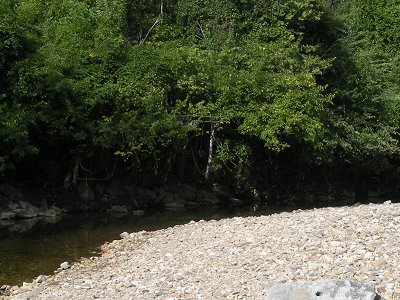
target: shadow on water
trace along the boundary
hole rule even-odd
[[[18,220],[17,222],[5,221],[0,222],[0,286],[4,284],[11,285],[20,284],[24,281],[31,282],[33,278],[41,274],[52,274],[54,270],[58,268],[61,262],[66,261],[72,262],[80,260],[80,258],[94,256],[100,252],[99,247],[107,241],[118,239],[121,232],[152,231],[190,222],[192,220],[198,221],[202,219],[206,220],[228,218],[226,217],[272,214],[278,210],[264,209],[254,212],[253,207],[232,207],[228,209],[220,209],[215,207],[207,209],[174,211],[159,211],[149,212],[141,216],[136,216],[132,214],[120,215],[100,214],[92,213],[68,214],[58,219],[36,219]]]

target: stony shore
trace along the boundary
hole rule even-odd
[[[377,204],[347,207],[315,209],[276,214],[268,216],[226,219],[217,221],[199,221],[154,232],[122,233],[122,239],[103,246],[104,255],[90,259],[85,259],[69,268],[50,277],[42,283],[29,283],[13,291],[10,299],[198,299],[263,299],[269,288],[275,283],[289,280],[342,279],[354,280],[375,286],[386,300],[400,300],[400,204]]]

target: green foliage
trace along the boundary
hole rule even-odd
[[[54,166],[51,176],[62,178],[76,165],[108,155],[116,155],[138,168],[151,169],[156,173],[164,166],[164,176],[174,169],[182,169],[179,159],[190,157],[183,169],[204,172],[207,164],[210,138],[215,139],[212,166],[213,175],[230,176],[234,185],[249,189],[257,182],[252,176],[283,178],[285,173],[299,165],[304,169],[328,168],[341,169],[384,170],[399,156],[398,133],[400,117],[399,51],[399,6],[395,0],[345,1],[333,4],[329,1],[301,0],[280,1],[276,0],[183,0],[166,2],[158,0],[0,0],[0,171],[5,172],[15,166],[22,168],[36,154],[35,166],[39,172]],[[299,169],[297,175],[303,178],[307,172]]]
[[[37,149],[29,143],[28,132],[29,123],[34,121],[34,116],[28,107],[26,107],[17,99],[13,97],[12,90],[10,86],[12,70],[15,64],[29,52],[31,39],[26,25],[18,23],[17,1],[7,0],[2,0],[0,3],[0,174],[6,170],[14,168],[15,162],[28,155],[36,153]]]
[[[19,160],[25,156],[37,153],[38,149],[31,145],[30,145],[28,137],[28,124],[32,121],[29,112],[17,103],[10,104],[0,104],[0,143],[2,147],[0,149],[0,173],[4,172],[4,170],[15,168],[14,162]]]
[[[391,51],[399,48],[393,33],[399,18],[394,17],[389,11],[395,12],[399,7],[394,1],[355,1],[353,2],[343,2],[334,9],[335,16],[348,34],[343,34],[340,28],[336,28],[336,46],[341,51],[336,54],[334,65],[335,74],[334,81],[329,82],[329,89],[336,94],[334,101],[335,105],[330,111],[329,125],[331,129],[326,139],[326,143],[332,158],[339,157],[342,164],[349,165],[353,168],[359,168],[374,173],[379,173],[387,165],[387,161],[399,155],[399,145],[397,137],[399,126],[398,118],[399,114],[399,71],[396,65],[398,61],[398,52]],[[384,20],[387,27],[379,25]],[[335,78],[338,74],[341,78]]]
[[[362,23],[368,31],[367,35],[370,37],[371,41],[385,47],[387,52],[388,51],[398,52],[400,44],[400,34],[398,30],[400,23],[400,4],[394,0],[385,1],[381,0],[375,0],[371,1],[363,2],[359,4],[361,8],[361,21]]]

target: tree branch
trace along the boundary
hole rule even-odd
[[[147,38],[151,32],[156,26],[156,25],[162,21],[163,15],[163,0],[161,0],[160,3],[160,16],[154,23],[150,28],[143,39],[141,39],[140,43],[141,45],[144,44]]]
[[[151,27],[145,36],[140,42],[141,45],[144,44],[144,43],[149,35],[150,33],[159,22],[161,22],[162,19],[157,19],[153,25]]]

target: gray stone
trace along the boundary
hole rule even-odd
[[[239,206],[244,204],[244,201],[240,199],[236,198],[230,198],[231,204],[234,206]]]
[[[173,209],[171,210],[183,208],[186,206],[186,202],[187,202],[185,198],[178,194],[169,194],[165,191],[161,191],[161,194],[163,194],[162,199],[163,197],[164,207],[167,209]]]
[[[29,207],[17,209],[15,210],[14,211],[17,217],[24,218],[34,218],[38,216],[39,209],[38,208],[33,206],[29,206]]]
[[[2,285],[0,288],[0,295],[4,295],[10,290],[11,286],[7,285]]]
[[[132,214],[135,216],[142,216],[146,213],[145,212],[144,210],[136,210],[132,211]]]
[[[32,285],[31,283],[23,282],[22,286],[20,288],[21,291],[30,291],[32,289]]]
[[[374,288],[354,281],[342,280],[321,280],[319,281],[310,281],[288,282],[277,284],[270,289],[265,299],[266,300],[328,300],[332,299],[339,300],[384,300],[375,292]]]
[[[17,203],[19,207],[17,208],[20,208],[24,209],[32,207],[33,206],[29,203],[25,201],[18,201]]]
[[[60,221],[61,219],[62,221],[62,217],[59,215],[55,215],[57,216],[44,216],[42,220],[47,223],[50,224],[54,224]]]
[[[60,264],[60,269],[65,270],[71,267],[71,266],[68,262],[64,262]]]
[[[43,282],[47,279],[47,276],[43,275],[39,275],[35,280],[35,282],[39,284]]]
[[[3,219],[11,219],[15,217],[15,213],[10,211],[2,211],[4,212],[0,212],[0,220]]]
[[[128,237],[129,235],[129,233],[127,232],[122,232],[120,235],[121,238],[123,239]]]
[[[111,212],[121,213],[125,213],[129,212],[129,207],[121,205],[113,205],[111,208]]]
[[[59,215],[63,213],[62,209],[59,208],[55,206],[53,206],[48,209],[39,210],[38,215],[49,217],[54,217]]]
[[[14,213],[15,213],[16,217],[25,218],[32,218],[37,217],[40,210],[36,207],[24,201],[19,201],[17,202],[10,202],[8,206],[10,210]]]
[[[16,202],[11,202],[8,204],[8,208],[11,210],[14,210],[19,208],[21,206]]]

